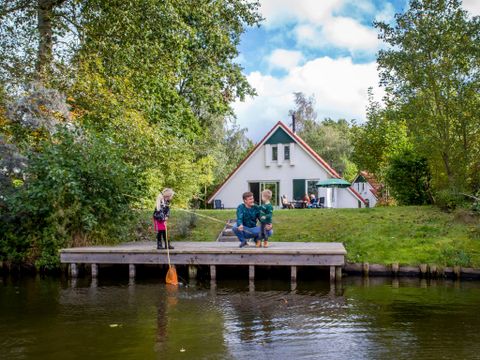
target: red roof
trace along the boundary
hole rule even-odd
[[[215,190],[208,200],[208,204],[213,200],[215,196],[223,186],[237,171],[258,148],[269,138],[273,131],[280,127],[285,131],[299,144],[317,160],[327,171],[332,177],[337,178],[341,178],[341,176],[324,160],[302,139],[297,135],[287,126],[282,122],[278,121],[266,135],[256,145],[228,176]],[[352,187],[347,188],[361,201],[366,204],[366,201],[361,197],[359,193],[355,191]]]

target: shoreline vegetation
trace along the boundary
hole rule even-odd
[[[441,267],[451,267],[456,266],[480,268],[480,215],[465,209],[458,209],[452,212],[445,212],[433,206],[401,206],[360,209],[322,209],[276,210],[274,214],[274,233],[272,243],[283,241],[296,242],[342,242],[347,250],[347,263],[365,263],[387,265],[396,264],[407,266],[417,266],[421,264],[434,264]],[[170,234],[172,241],[215,241],[227,220],[235,218],[235,210],[197,210],[198,215],[177,209],[172,211],[170,222]],[[146,213],[142,219],[144,232],[142,238],[152,240],[155,236],[147,231],[150,215]],[[218,222],[205,217],[218,218]]]

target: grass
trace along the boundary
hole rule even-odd
[[[434,207],[426,206],[412,207],[384,207],[365,209],[315,209],[275,210],[273,219],[274,233],[271,241],[328,242],[342,242],[348,251],[347,261],[386,264],[397,262],[403,265],[415,265],[423,263],[436,264],[440,266],[450,266],[454,265],[480,267],[480,217],[465,210],[458,210],[452,213],[445,213]],[[173,210],[170,222],[170,234],[174,241],[215,241],[227,219],[235,218],[235,210],[197,210],[198,216],[179,210]],[[151,214],[145,214],[145,219],[149,218]]]

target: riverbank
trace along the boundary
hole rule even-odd
[[[274,211],[274,236],[271,241],[330,242],[342,242],[347,250],[347,263],[364,263],[384,265],[398,264],[418,267],[421,264],[434,264],[439,267],[452,267],[456,266],[480,268],[480,216],[461,209],[451,213],[442,212],[438,208],[429,206],[416,207],[415,206],[361,209],[332,209],[278,210]],[[197,210],[198,216],[179,210],[173,210],[170,223],[170,231],[173,241],[210,241],[215,240],[227,220],[235,217],[235,210]],[[149,222],[150,213],[145,213],[143,221],[146,227]],[[204,216],[217,219],[217,222]]]

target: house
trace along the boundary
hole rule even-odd
[[[344,188],[320,188],[316,186],[318,181],[334,178],[341,178],[338,173],[298,136],[294,133],[283,122],[278,122],[249,153],[214,192],[208,199],[208,203],[220,203],[226,208],[236,208],[242,201],[242,193],[249,191],[254,192],[255,202],[259,202],[261,190],[269,189],[273,192],[272,203],[275,207],[280,205],[280,196],[286,195],[289,200],[301,200],[306,193],[315,195],[319,198],[323,198],[325,207],[338,208],[350,208],[365,207],[366,203],[360,194],[352,187]]]
[[[352,187],[368,202],[370,207],[374,207],[380,199],[383,188],[383,185],[378,182],[374,176],[366,171],[360,171],[358,175],[355,178],[352,183]]]

